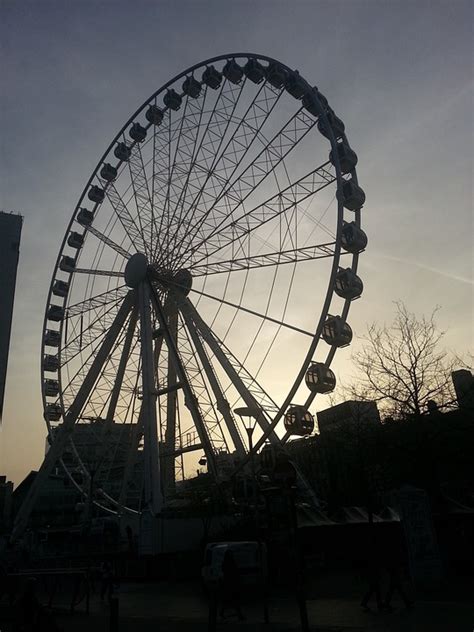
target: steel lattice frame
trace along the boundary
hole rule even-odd
[[[47,299],[42,346],[42,390],[46,421],[53,446],[60,443],[46,468],[59,456],[75,485],[85,493],[93,470],[96,478],[95,500],[113,512],[126,505],[130,511],[139,511],[144,502],[158,511],[174,478],[174,457],[196,447],[205,451],[210,470],[217,475],[220,451],[237,451],[242,466],[249,457],[245,443],[245,430],[231,410],[241,403],[261,411],[255,451],[268,440],[278,443],[289,438],[278,430],[283,416],[297,396],[307,409],[316,395],[304,390],[305,371],[317,357],[329,368],[337,347],[320,344],[324,324],[331,311],[346,321],[351,301],[333,295],[343,253],[350,269],[357,272],[358,254],[341,250],[342,228],[347,220],[360,227],[360,207],[348,212],[341,191],[348,179],[357,185],[355,168],[342,173],[337,146],[348,141],[343,131],[336,135],[330,117],[335,115],[320,92],[285,65],[265,56],[241,53],[215,57],[185,70],[154,93],[129,119],[105,151],[82,192],[61,245]],[[287,77],[295,77],[313,107],[268,80],[268,67],[280,69]],[[78,445],[77,426],[89,420],[98,447],[91,451],[95,463],[88,462]],[[209,67],[221,72],[230,59],[246,70],[240,81],[222,77],[213,84],[201,76]],[[124,280],[124,271],[138,252],[146,257],[147,269],[130,290]],[[277,359],[292,371],[286,385],[271,390]],[[145,471],[145,496],[132,488],[138,471]],[[278,359],[277,349],[284,332],[298,342],[286,344]],[[182,82],[194,78],[194,96],[184,94]],[[110,348],[98,369],[97,360],[106,342]],[[84,383],[90,384],[86,396],[78,402]],[[87,221],[81,219],[84,207],[92,213]],[[119,456],[125,443],[129,454]],[[188,272],[193,280],[188,294]],[[179,110],[169,99],[180,101]],[[259,82],[259,69],[266,73]]]

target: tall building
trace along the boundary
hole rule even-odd
[[[0,307],[0,421],[2,417],[10,339],[14,300],[20,241],[23,220],[22,216],[10,213],[0,212],[0,286],[1,290]]]

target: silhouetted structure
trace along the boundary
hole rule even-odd
[[[0,476],[0,534],[8,529],[11,523],[12,511],[12,500],[13,484],[11,481],[7,481],[6,476]]]
[[[474,375],[467,369],[461,369],[452,372],[452,379],[458,403],[460,409],[474,411]]]
[[[0,421],[2,417],[6,378],[13,309],[20,240],[23,218],[19,215],[8,213],[0,212],[0,285],[2,296],[0,303]]]
[[[347,428],[361,425],[368,426],[380,424],[380,417],[376,402],[356,401],[350,400],[318,412],[317,417],[320,434],[324,434],[328,431],[334,431],[343,430]]]

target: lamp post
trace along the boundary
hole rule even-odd
[[[257,486],[257,482],[254,453],[253,450],[253,435],[259,415],[261,415],[261,411],[258,408],[244,407],[234,409],[234,413],[240,417],[246,430],[248,437],[251,468],[251,473],[253,484],[254,520],[255,529],[259,552],[262,579],[263,599],[263,617],[265,623],[269,623],[269,614],[266,575],[263,566],[263,559],[264,559],[261,539],[259,531],[258,499]],[[244,423],[244,418],[248,418],[248,423]],[[252,418],[254,421],[252,425]]]
[[[259,541],[258,532],[258,517],[257,494],[257,484],[255,462],[253,450],[253,433],[255,429],[258,417],[261,413],[258,409],[249,407],[242,407],[234,409],[234,413],[240,417],[246,430],[248,436],[252,483],[253,491],[254,514],[256,535]],[[244,418],[248,420],[246,424]],[[254,420],[252,425],[252,419]]]

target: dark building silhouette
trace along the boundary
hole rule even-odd
[[[19,215],[8,213],[0,212],[0,286],[1,290],[0,311],[0,421],[2,417],[8,358],[14,299],[20,240],[23,218]]]
[[[5,531],[11,526],[12,508],[12,503],[13,483],[7,480],[3,474],[0,478],[0,534]]]
[[[336,405],[317,413],[319,431],[322,435],[329,431],[334,431],[346,428],[360,425],[364,426],[368,425],[370,426],[380,424],[380,417],[376,402],[369,401],[357,401],[351,400]]]
[[[462,369],[452,372],[452,379],[458,403],[460,409],[465,410],[474,410],[474,375],[467,369]]]

